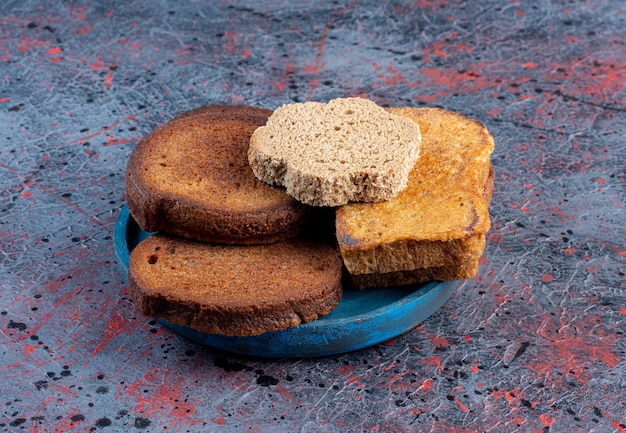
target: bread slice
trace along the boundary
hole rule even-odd
[[[478,270],[479,260],[470,260],[465,262],[461,262],[451,265],[423,268],[407,271],[399,271],[384,273],[361,274],[357,275],[348,274],[346,283],[349,288],[359,290],[367,289],[409,285],[414,284],[421,284],[432,281],[452,281],[468,279],[474,277]]]
[[[272,111],[253,107],[216,105],[204,107],[181,114],[143,139],[131,153],[126,172],[127,204],[133,217],[143,230],[165,232],[205,241],[244,244],[276,242],[295,236],[301,227],[308,208],[291,197],[283,190],[257,180],[247,162],[249,139],[254,130],[265,123]]]
[[[407,188],[394,199],[379,203],[351,203],[338,208],[336,212],[336,235],[345,266],[351,274],[385,273],[451,266],[477,261],[484,251],[486,233],[490,227],[488,203],[484,195],[490,172],[490,155],[494,148],[494,140],[482,124],[456,113],[436,108],[391,108],[392,112],[406,117],[419,124],[422,135],[421,155],[410,174]]]
[[[280,107],[270,116],[266,126],[258,128],[252,135],[248,154],[249,162],[257,178],[265,182],[286,187],[287,193],[304,203],[315,206],[338,206],[352,201],[373,202],[387,200],[397,195],[406,185],[409,173],[418,157],[421,139],[418,125],[411,120],[388,111],[364,98],[338,98],[327,103],[311,102],[291,104]]]
[[[139,243],[130,254],[128,281],[128,289],[131,300],[147,316],[164,319],[206,333],[236,336],[253,336],[266,332],[287,329],[327,314],[336,307],[342,295],[341,277],[342,263],[337,250],[327,243],[296,238],[283,242],[266,245],[244,246],[206,243],[162,234],[156,234]]]
[[[399,286],[413,284],[421,284],[430,281],[450,281],[461,280],[472,278],[477,275],[480,257],[476,257],[468,260],[441,266],[436,266],[419,268],[412,270],[402,270],[393,272],[379,273],[358,274],[354,275],[346,272],[344,276],[344,281],[346,285],[352,289],[361,289],[395,286]],[[483,196],[486,202],[490,203],[494,184],[495,172],[492,166],[489,172],[489,176],[484,187]],[[474,234],[473,237],[484,246],[485,242],[485,234]]]

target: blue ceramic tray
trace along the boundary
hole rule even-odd
[[[343,353],[360,349],[380,343],[397,336],[413,328],[440,308],[448,299],[455,290],[457,282],[432,282],[421,285],[387,288],[370,289],[361,291],[346,290],[337,308],[328,315],[314,321],[281,331],[265,333],[255,337],[234,337],[202,333],[187,327],[159,320],[166,327],[183,336],[203,345],[235,353],[274,358],[295,358],[324,356]],[[152,234],[140,229],[125,206],[121,211],[116,224],[114,242],[121,273],[126,283],[130,251],[142,240]]]

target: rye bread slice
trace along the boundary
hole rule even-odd
[[[217,105],[204,107],[183,113],[142,139],[130,155],[126,172],[127,204],[133,217],[142,229],[150,232],[159,231],[205,241],[244,244],[255,244],[282,241],[298,234],[308,208],[286,194],[284,190],[269,185],[256,179],[247,161],[249,138],[254,130],[265,123],[272,111],[254,107]]]
[[[266,125],[257,129],[252,135],[248,155],[249,162],[257,178],[267,183],[284,186],[288,194],[307,204],[315,206],[338,206],[352,201],[373,202],[387,200],[397,195],[406,186],[408,175],[418,158],[421,138],[418,124],[406,118],[387,111],[370,100],[359,98],[337,98],[326,103],[310,102],[283,105],[274,111]]]
[[[130,254],[128,281],[128,289],[131,300],[147,316],[164,319],[206,333],[236,336],[253,336],[266,332],[283,330],[328,314],[336,307],[342,296],[342,263],[337,250],[327,243],[295,238],[279,243],[252,246],[213,244],[162,234],[156,234],[139,243]]]

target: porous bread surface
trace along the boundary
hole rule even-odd
[[[129,297],[146,316],[164,319],[206,333],[236,336],[249,336],[293,327],[303,322],[309,322],[329,313],[336,307],[342,295],[342,263],[337,250],[327,243],[295,238],[284,242],[251,246],[212,244],[161,234],[156,234],[139,243],[130,253],[128,280]]]
[[[352,201],[371,202],[387,200],[395,196],[406,187],[408,176],[419,155],[421,139],[419,127],[415,122],[386,110],[369,100],[361,98],[337,98],[327,103],[309,102],[284,105],[275,110],[268,120],[266,125],[257,129],[252,135],[248,154],[249,162],[257,178],[268,183],[284,186],[288,194],[307,204],[315,206],[338,206]]]
[[[145,231],[161,231],[206,241],[252,244],[278,241],[297,235],[307,208],[282,190],[260,181],[256,178],[247,162],[249,139],[254,130],[265,123],[271,111],[253,107],[220,105],[204,107],[181,114],[141,140],[130,155],[126,171],[127,203],[133,217]]]
[[[436,108],[391,108],[392,112],[406,117],[419,124],[422,135],[421,155],[410,174],[407,187],[395,198],[381,203],[352,203],[339,207],[336,212],[336,233],[339,246],[346,267],[351,274],[382,273],[452,265],[462,261],[476,260],[483,253],[485,244],[484,235],[490,228],[488,201],[484,195],[490,172],[490,157],[495,142],[483,124],[456,113]]]

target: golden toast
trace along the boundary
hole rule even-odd
[[[352,203],[336,208],[336,236],[344,263],[350,275],[379,274],[427,269],[428,279],[461,275],[466,279],[475,275],[478,260],[485,249],[485,235],[491,226],[488,208],[492,185],[490,156],[494,148],[494,140],[484,125],[457,113],[435,108],[389,108],[393,113],[405,116],[419,124],[422,136],[421,155],[410,174],[407,187],[396,197],[386,202],[374,203]],[[448,267],[464,267],[464,272],[450,273],[439,271],[435,274],[431,271],[438,268],[442,270]]]

